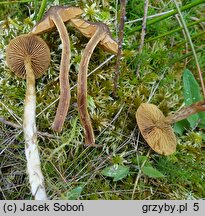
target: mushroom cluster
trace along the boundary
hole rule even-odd
[[[48,68],[50,63],[50,51],[47,45],[38,35],[48,32],[56,27],[59,33],[62,43],[62,51],[60,67],[60,73],[59,77],[60,83],[60,98],[55,117],[52,127],[54,131],[59,132],[61,131],[68,112],[70,101],[70,91],[69,78],[70,62],[71,56],[69,35],[64,23],[68,21],[86,37],[90,39],[85,49],[80,63],[80,67],[78,77],[78,110],[80,115],[80,119],[85,132],[85,145],[95,145],[95,138],[90,117],[87,108],[87,74],[89,61],[94,50],[98,43],[105,50],[115,54],[117,54],[118,48],[118,44],[112,37],[107,25],[100,23],[92,23],[78,18],[83,12],[80,8],[76,7],[58,6],[52,6],[46,13],[42,20],[35,25],[30,34],[22,35],[17,37],[11,41],[7,47],[6,54],[6,60],[9,67],[18,77],[26,79],[26,94],[24,106],[24,112],[23,127],[25,142],[25,151],[27,162],[27,169],[29,176],[29,181],[31,186],[31,190],[36,200],[43,200],[47,199],[44,183],[44,178],[41,169],[37,141],[36,118],[36,103],[35,80],[41,76]]]
[[[69,77],[70,61],[71,57],[70,44],[69,36],[66,27],[64,23],[68,21],[72,18],[75,18],[84,12],[79,8],[75,7],[51,6],[45,15],[40,22],[35,25],[32,31],[33,34],[37,34],[38,35],[51,30],[55,27],[56,27],[59,33],[62,43],[62,49],[60,69],[60,100],[57,109],[55,118],[52,127],[54,131],[59,132],[62,130],[65,119],[69,108],[70,100],[70,92]]]
[[[87,108],[87,74],[89,62],[91,56],[95,48],[99,44],[105,50],[115,54],[117,54],[118,48],[118,44],[112,37],[107,25],[100,23],[94,23],[86,21],[76,18],[84,12],[81,9],[76,7],[58,6],[53,6],[48,10],[43,19],[38,22],[35,26],[32,31],[33,34],[41,34],[45,32],[49,31],[56,26],[59,32],[62,42],[62,52],[60,68],[60,99],[57,110],[53,125],[52,127],[54,131],[59,132],[62,130],[64,122],[66,118],[69,107],[70,101],[69,73],[71,53],[70,52],[70,45],[69,38],[64,22],[70,21],[73,25],[76,28],[86,37],[90,39],[84,51],[80,64],[79,72],[78,77],[78,109],[80,117],[80,120],[85,132],[85,145],[95,145],[95,138],[91,121]]]
[[[176,145],[177,143],[175,135],[171,125],[172,124],[181,120],[185,119],[191,115],[192,115],[198,112],[205,111],[205,100],[203,100],[195,103],[182,109],[175,113],[166,117],[165,117],[161,111],[157,106],[153,104],[143,103],[140,105],[136,113],[136,118],[139,129],[143,137],[151,148],[158,153],[164,155],[168,155],[173,154],[176,150]]]

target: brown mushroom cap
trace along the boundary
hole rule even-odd
[[[34,74],[36,79],[40,77],[48,68],[50,63],[50,52],[49,48],[45,42],[40,37],[30,34],[26,35],[21,35],[10,41],[9,45],[7,46],[6,53],[6,60],[9,67],[18,77],[22,78],[26,78],[26,73],[24,59],[29,56],[31,60],[31,66],[34,72]]]
[[[165,117],[161,111],[155,105],[146,103],[142,103],[139,107],[136,113],[136,117],[137,123],[142,135],[150,147],[155,151],[160,154],[166,155],[170,155],[176,151],[176,145],[177,143],[175,135],[171,126],[163,121]]]
[[[106,36],[100,42],[100,46],[105,50],[112,53],[117,54],[118,50],[118,43],[113,39],[110,31],[107,25],[103,23],[97,23],[81,20],[83,19],[71,19],[70,21],[85,37],[90,38],[93,36],[97,29],[99,25],[103,26],[105,33],[106,31]]]
[[[42,33],[50,31],[51,29],[55,27],[55,25],[51,17],[57,15],[57,12],[61,18],[63,22],[66,22],[72,18],[74,18],[82,14],[83,12],[83,10],[77,7],[61,6],[51,6],[44,16],[34,27],[32,31],[33,34],[42,34]]]

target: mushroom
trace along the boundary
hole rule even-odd
[[[40,164],[40,160],[37,142],[36,117],[36,100],[35,83],[35,79],[39,78],[47,69],[50,63],[50,52],[49,48],[45,42],[39,37],[31,34],[19,36],[12,40],[10,42],[6,50],[6,60],[9,67],[18,77],[22,78],[26,78],[26,93],[24,105],[24,110],[23,127],[25,142],[25,153],[27,161],[27,169],[32,193],[35,197],[36,200],[46,200],[47,197],[44,185],[44,178],[41,169]]]
[[[105,28],[106,33],[107,33],[103,39],[99,42],[99,44],[104,50],[114,54],[117,54],[118,50],[118,43],[112,38],[111,33],[107,26],[108,25],[106,25],[102,23],[95,23],[87,21],[85,21],[81,19],[71,19],[70,21],[84,36],[88,38],[92,38],[92,37],[96,31],[96,29],[100,26],[98,25],[103,25]]]
[[[70,43],[69,36],[66,28],[64,24],[67,21],[78,16],[84,12],[79,8],[78,7],[56,6],[52,6],[46,13],[44,17],[40,22],[35,25],[32,31],[33,34],[41,34],[45,32],[49,31],[56,26],[59,32],[60,37],[62,42],[62,51],[60,69],[60,98],[59,102],[54,121],[52,127],[54,131],[59,132],[61,131],[68,111],[70,102],[70,89],[69,80],[70,58],[71,58]]]
[[[160,154],[166,155],[170,155],[176,151],[176,145],[177,143],[175,135],[171,126],[171,124],[184,119],[191,115],[201,111],[205,111],[205,101],[200,101],[184,108],[175,113],[175,114],[165,117],[161,111],[155,105],[146,103],[142,103],[139,107],[136,113],[136,117],[137,123],[142,135],[150,147],[155,151]]]
[[[97,46],[99,42],[101,46],[106,50],[116,54],[118,49],[118,45],[116,41],[112,39],[111,34],[106,24],[100,23],[94,23],[82,20],[83,19],[71,19],[71,23],[84,35],[90,39],[88,43],[85,48],[80,64],[79,68],[78,81],[78,109],[82,126],[83,126],[85,133],[85,145],[95,145],[95,138],[93,129],[90,117],[87,108],[87,74],[90,58],[96,46]]]

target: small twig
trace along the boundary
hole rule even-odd
[[[118,46],[118,50],[116,63],[115,72],[114,80],[113,95],[116,96],[117,87],[118,83],[119,75],[120,63],[122,51],[122,47],[124,32],[125,15],[126,13],[126,0],[121,0],[121,7],[120,20],[119,29]]]
[[[156,19],[149,20],[147,23],[147,27],[149,24],[149,26],[159,22],[162,20],[166,19],[176,14],[177,14],[177,10],[172,10],[174,11],[170,11],[170,12],[163,15],[155,18]],[[189,4],[185,5],[181,7],[181,11],[184,11],[194,7],[200,4],[204,3],[204,0],[196,0],[194,1]],[[132,34],[137,31],[141,29],[142,26],[138,25],[140,26],[133,27],[132,30],[131,30],[125,33],[128,35]]]
[[[194,46],[187,27],[184,19],[178,4],[176,0],[174,0],[175,5],[178,13],[180,17],[182,24],[188,40],[195,60],[198,73],[201,84],[201,86],[204,98],[205,98],[205,89],[202,73],[200,68],[198,59],[196,53]]]
[[[145,0],[144,5],[144,14],[142,24],[141,39],[141,40],[138,50],[138,55],[139,57],[142,53],[143,48],[144,44],[144,40],[146,33],[146,26],[147,16],[148,8],[149,0]],[[136,72],[136,76],[139,76],[139,72],[141,64],[140,63],[137,65]]]
[[[7,139],[0,143],[1,147],[2,146],[5,144],[7,145],[1,150],[0,155],[0,156],[8,149],[10,145],[14,143],[14,142],[17,138],[23,131],[21,130],[20,132],[16,133],[16,134],[11,136]]]
[[[2,102],[0,100],[0,103],[12,116],[18,123],[20,125],[22,125],[21,121],[22,123],[22,121],[23,120],[10,109]]]
[[[154,95],[156,91],[157,90],[160,83],[164,78],[165,72],[166,74],[166,69],[165,69],[158,82],[155,81],[155,82],[152,87],[150,93],[149,97],[147,101],[147,103],[149,103]],[[156,83],[156,87],[155,85]]]
[[[138,183],[142,173],[142,169],[147,161],[148,158],[150,154],[151,150],[151,148],[150,148],[146,156],[146,161],[145,159],[141,166],[139,170],[138,174],[135,181],[134,188],[132,194],[132,198],[131,198],[133,201],[134,197],[134,196]]]
[[[14,128],[21,129],[22,129],[22,126],[18,124],[16,124],[12,122],[8,121],[4,118],[0,117],[0,122],[4,124],[8,125]]]
[[[147,15],[147,19],[150,19],[164,15],[174,11],[175,10],[172,10],[168,11],[156,14],[148,16]],[[130,24],[136,22],[142,21],[144,18],[143,16],[142,18],[140,18],[133,20],[125,22],[125,24]]]
[[[67,180],[66,179],[57,168],[52,162],[50,159],[49,161],[55,169],[56,171],[60,176],[64,182],[65,183],[67,183]]]
[[[20,125],[9,121],[4,118],[0,117],[0,122],[6,125],[8,125],[14,128],[18,129],[22,129],[24,128]],[[43,132],[37,131],[37,134],[41,136],[44,136],[50,138],[60,138],[57,136],[55,136],[46,132]]]

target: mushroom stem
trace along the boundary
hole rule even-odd
[[[79,68],[78,81],[78,98],[77,96],[78,104],[78,109],[82,126],[83,126],[85,133],[85,144],[88,145],[95,145],[95,138],[93,129],[90,117],[87,108],[87,77],[88,65],[92,54],[95,48],[100,41],[105,37],[106,33],[103,26],[98,26],[97,30],[87,44],[82,57]]]
[[[61,131],[68,111],[70,102],[70,91],[69,78],[70,60],[71,56],[70,51],[70,42],[68,33],[63,21],[58,13],[59,12],[56,12],[57,14],[52,15],[51,18],[55,24],[59,32],[61,40],[62,40],[62,51],[60,69],[60,98],[54,121],[52,127],[54,131],[59,132]]]
[[[27,76],[26,77],[26,93],[24,109],[24,114],[23,127],[25,142],[25,153],[27,161],[27,169],[32,193],[35,197],[36,200],[47,200],[47,196],[45,191],[44,182],[44,178],[41,169],[40,165],[41,166],[38,148],[37,141],[36,117],[36,104],[35,81],[35,76],[33,70],[31,66],[31,61],[30,57],[26,57],[24,61]]]
[[[185,119],[191,115],[192,115],[199,112],[204,111],[205,111],[205,100],[201,101],[195,103],[180,110],[174,114],[172,115],[167,116],[163,121],[168,124],[172,124],[181,120]]]

